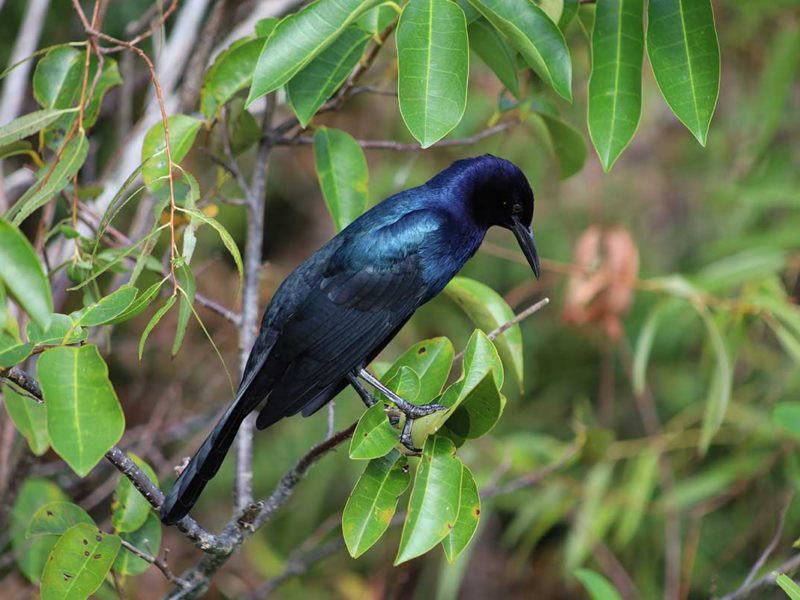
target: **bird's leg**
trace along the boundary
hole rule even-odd
[[[407,416],[399,439],[401,444],[413,454],[421,454],[421,449],[414,446],[411,435],[414,418]]]
[[[362,367],[358,371],[358,376],[362,378],[375,388],[381,392],[405,414],[407,418],[414,419],[426,416],[440,411],[447,410],[447,407],[436,403],[432,403],[421,405],[415,405],[405,400],[389,389],[384,385],[371,373]]]
[[[357,371],[347,373],[346,378],[349,383],[355,390],[368,409],[371,408],[377,401],[361,383],[357,377]]]

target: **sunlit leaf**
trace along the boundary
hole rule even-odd
[[[144,311],[156,297],[165,280],[161,280],[148,287],[145,291],[138,295],[125,311],[113,319],[108,322],[114,324],[120,323],[133,318]]]
[[[123,285],[112,293],[84,309],[76,320],[74,325],[95,326],[111,322],[120,315],[124,313],[132,304],[137,294],[137,290],[134,286],[128,285]]]
[[[26,114],[0,127],[0,148],[27,137],[47,127],[64,115],[74,111],[74,109],[45,109]]]
[[[49,283],[41,264],[32,246],[21,232],[7,221],[0,219],[0,281],[19,304],[31,317],[35,322],[45,328],[49,325],[53,308],[52,296]]]
[[[168,163],[165,147],[165,138],[163,124],[160,119],[145,135],[142,148],[141,157],[143,163],[142,176],[145,183],[151,191],[162,188],[167,185]],[[176,165],[184,158],[192,146],[202,123],[202,121],[188,115],[178,114],[169,117],[167,121],[172,162]]]
[[[450,0],[411,0],[405,7],[401,16],[396,33],[398,60],[398,98],[401,115],[410,132],[424,149],[446,136],[462,119],[466,106],[469,59],[468,38],[464,13],[458,5]]]
[[[788,576],[782,573],[777,576],[775,582],[785,593],[790,600],[800,600],[800,586]]]
[[[581,583],[589,594],[592,600],[622,600],[620,595],[611,583],[601,575],[588,569],[581,569],[575,572],[575,576]]]
[[[428,403],[441,392],[442,388],[446,382],[453,362],[454,350],[451,341],[444,337],[439,337],[421,341],[413,345],[400,356],[391,366],[382,378],[386,381],[393,379],[402,367],[407,367],[414,371],[419,379],[419,392],[415,399],[405,398],[406,400],[420,404]]]
[[[79,476],[84,477],[121,437],[124,430],[124,417],[114,389],[108,378],[108,369],[94,344],[80,347],[58,347],[47,350],[40,357],[37,363],[37,376],[42,388],[46,407],[48,432],[52,447]]]
[[[407,460],[399,451],[394,450],[387,455],[370,461],[352,491],[342,514],[342,530],[345,543],[351,556],[357,558],[377,542],[388,528],[394,515],[399,498],[407,488],[410,481]]]
[[[178,209],[209,225],[215,230],[233,259],[239,273],[240,279],[243,277],[243,265],[241,256],[238,247],[229,232],[217,220],[203,212],[195,209],[181,208]]]
[[[176,275],[179,283],[184,293],[180,293],[178,317],[175,336],[171,350],[172,356],[175,356],[179,351],[183,341],[191,314],[196,292],[196,283],[194,275],[188,265],[184,264],[179,267],[176,271]]]
[[[228,102],[236,93],[250,85],[254,69],[265,42],[265,37],[246,37],[238,40],[220,54],[205,74],[201,93],[200,110],[206,118],[212,118],[222,106]]]
[[[472,474],[468,468],[462,464],[462,473],[460,499],[460,505],[456,522],[449,534],[441,543],[448,561],[451,565],[467,546],[476,532],[479,523],[481,508],[479,490]]]

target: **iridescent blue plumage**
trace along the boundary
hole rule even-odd
[[[250,355],[234,402],[187,466],[163,504],[160,512],[165,523],[174,523],[188,512],[207,482],[215,475],[244,417],[263,403],[256,423],[261,430],[282,418],[300,412],[307,417],[324,405],[348,384],[348,377],[373,360],[420,305],[435,297],[478,249],[489,226],[498,225],[513,230],[538,277],[538,262],[530,228],[533,212],[533,194],[522,172],[509,161],[489,155],[458,161],[421,186],[391,196],[362,215],[297,268],[278,289],[263,316],[260,333]]]

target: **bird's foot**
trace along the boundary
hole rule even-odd
[[[414,446],[411,435],[414,418],[407,416],[399,440],[402,445],[413,455],[421,455],[421,449]]]
[[[419,405],[413,404],[395,395],[389,399],[396,405],[399,410],[412,419],[414,419],[430,415],[447,409],[449,408],[441,404],[433,403]]]

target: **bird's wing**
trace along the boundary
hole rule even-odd
[[[442,226],[442,216],[435,212],[418,210],[408,214],[393,223],[382,228],[355,236],[340,246],[330,258],[319,283],[309,290],[305,300],[281,329],[264,368],[268,370],[273,366],[281,371],[259,416],[258,425],[263,428],[283,417],[297,413],[324,391],[337,383],[350,371],[374,356],[425,299],[428,287],[423,277],[421,261],[429,236]]]

